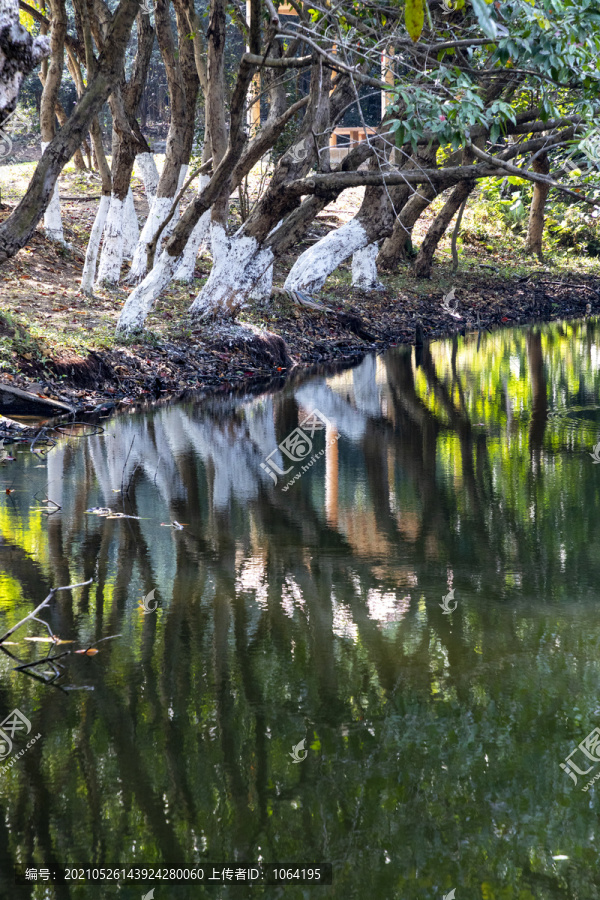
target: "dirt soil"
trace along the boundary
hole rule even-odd
[[[86,245],[99,200],[98,182],[86,175],[69,171],[59,179],[65,236],[73,247],[66,251],[46,239],[40,225],[28,246],[0,269],[0,381],[72,404],[78,412],[98,410],[138,401],[180,397],[190,392],[258,390],[308,367],[353,364],[368,352],[481,329],[600,314],[600,286],[597,273],[556,273],[549,266],[528,262],[525,267],[512,264],[510,254],[482,263],[482,254],[469,248],[458,273],[452,274],[448,262],[437,262],[432,280],[415,280],[407,263],[394,277],[383,277],[385,289],[365,294],[350,287],[350,265],[339,268],[318,298],[328,309],[322,312],[296,306],[286,294],[275,291],[268,306],[249,309],[239,316],[238,322],[263,336],[248,342],[235,327],[216,329],[193,322],[186,310],[209,274],[210,257],[199,256],[193,285],[170,287],[149,317],[145,334],[140,339],[120,341],[114,337],[114,326],[130,287],[99,291],[92,299],[78,291]],[[354,215],[362,197],[359,189],[345,193],[336,207],[329,207],[313,224],[304,244],[276,266],[275,283],[279,288],[299,252]],[[23,191],[15,189],[15,196],[3,181],[0,221],[7,217]],[[141,222],[148,209],[140,182],[134,182],[135,205]],[[232,224],[240,223],[235,201],[232,197]],[[457,304],[442,301],[454,286]]]

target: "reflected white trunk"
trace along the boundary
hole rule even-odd
[[[317,409],[324,414],[341,433],[353,441],[358,441],[362,439],[367,429],[367,416],[362,412],[357,410],[343,398],[334,392],[324,380],[311,382],[298,388],[294,394],[297,400],[306,409],[310,411]]]
[[[376,380],[377,366],[377,358],[373,355],[368,355],[359,366],[352,370],[352,377],[354,388],[354,398],[357,408],[363,412],[375,416],[381,415],[381,407],[380,390]]]
[[[265,481],[259,466],[268,452],[276,447],[272,399],[258,401],[245,408],[245,420],[234,424],[230,421],[221,426],[208,419],[196,420],[189,417],[187,413],[179,410],[184,431],[189,437],[194,449],[213,470],[213,504],[216,510],[226,509],[233,499],[243,506],[256,498]]]

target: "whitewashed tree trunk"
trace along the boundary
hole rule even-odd
[[[175,275],[175,280],[184,283],[189,283],[192,281],[197,257],[201,247],[207,243],[210,235],[210,224],[211,214],[208,210],[200,218],[188,240],[183,254],[182,261]],[[198,182],[198,193],[202,193],[201,192],[210,180],[210,176],[206,175],[200,175]]]
[[[363,226],[355,218],[340,228],[333,231],[304,252],[297,260],[289,273],[284,285],[285,290],[302,290],[310,294],[318,292],[322,289],[327,278],[340,264],[350,256],[365,247],[370,242]]]
[[[183,254],[181,263],[176,273],[175,280],[179,282],[188,284],[192,281],[194,273],[197,258],[201,248],[207,245],[210,232],[210,224],[211,214],[210,210],[203,214],[200,218],[188,240]]]
[[[271,263],[266,269],[263,274],[250,292],[250,299],[264,303],[270,299],[272,291],[273,277],[273,264]]]
[[[117,332],[130,333],[143,328],[145,320],[153,305],[160,295],[170,282],[180,262],[181,257],[170,256],[165,249],[153,268],[144,279],[130,294],[121,312],[117,325]]]
[[[126,280],[130,283],[138,282],[146,276],[147,270],[147,249],[157,231],[169,214],[173,203],[173,197],[155,197],[147,219],[142,229],[133,257],[131,268]],[[155,259],[158,259],[162,243],[176,224],[177,210],[171,221],[161,234],[161,238],[156,248]],[[177,191],[181,189],[188,166],[181,166]]]
[[[81,288],[84,293],[91,294],[93,289],[93,285],[95,280],[97,257],[110,203],[110,197],[106,195],[102,195],[88,243],[81,281]]]
[[[144,184],[145,192],[149,207],[151,208],[155,198],[159,179],[159,174],[156,165],[155,159],[153,153],[143,153],[137,155],[135,159],[135,166]]]
[[[157,258],[163,243],[171,234],[178,221],[180,213],[179,203],[176,207],[174,214],[162,233],[156,249],[156,256]],[[187,164],[181,166],[177,185],[176,196],[182,188],[186,178],[189,168]]]
[[[385,286],[379,281],[376,263],[378,252],[378,242],[374,242],[355,252],[352,259],[352,286],[366,291],[383,290]]]
[[[190,314],[202,317],[221,313],[232,314],[245,305],[245,301],[253,287],[273,263],[274,255],[271,249],[260,249],[257,240],[253,237],[228,237],[222,225],[213,223],[211,230],[213,265],[209,278],[190,307]]]
[[[119,199],[113,194],[111,198],[105,226],[102,250],[98,269],[97,284],[118,284],[119,280],[123,257],[123,224],[125,202]]]
[[[263,305],[269,301],[272,293],[273,279],[273,263],[271,263],[264,271],[260,278],[250,292],[250,299],[263,303]],[[269,239],[280,227],[284,223],[282,218],[274,227],[268,235]]]
[[[139,226],[134,204],[133,194],[130,187],[127,195],[124,208],[123,245],[123,259],[132,259],[134,253],[138,242],[140,233]]]
[[[158,228],[167,216],[172,204],[171,198],[165,197],[155,197],[154,201],[140,235],[136,249],[134,253],[131,268],[126,281],[133,283],[145,277],[147,269],[147,248]]]
[[[67,246],[64,238],[61,213],[59,191],[58,181],[57,179],[51,199],[44,214],[44,226],[46,237],[63,245]],[[42,155],[43,154],[49,142],[41,142]]]
[[[11,111],[15,108],[18,95],[23,81],[29,73],[41,60],[50,54],[50,39],[45,35],[34,39],[19,22],[19,8],[17,0],[0,0],[0,32],[2,36],[2,46],[0,50],[0,122],[5,121],[4,111]]]

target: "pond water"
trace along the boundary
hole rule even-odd
[[[57,593],[38,615],[66,645],[24,639],[49,637],[47,627],[31,619],[11,635],[0,660],[0,729],[13,740],[0,748],[0,896],[45,898],[166,897],[415,898],[599,898],[598,786],[583,790],[600,770],[600,388],[600,327],[590,321],[518,329],[433,343],[419,352],[397,348],[338,375],[307,377],[279,393],[237,401],[212,399],[102,420],[104,434],[63,438],[43,457],[17,446],[16,461],[0,465],[0,636],[29,614],[54,587],[94,579],[89,585]],[[228,883],[179,884],[139,877],[119,884],[14,884],[14,870],[76,868],[191,868],[214,864],[235,873]],[[256,864],[292,870],[289,886],[245,885],[237,873]],[[329,863],[332,885],[301,885],[293,873]],[[61,508],[46,515],[46,496]],[[98,507],[132,517],[98,515]]]

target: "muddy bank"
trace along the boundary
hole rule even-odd
[[[196,327],[185,340],[162,340],[150,334],[124,346],[90,352],[85,355],[46,355],[41,360],[30,353],[13,351],[13,374],[0,374],[0,382],[29,392],[34,396],[68,404],[76,415],[92,412],[103,413],[120,405],[178,399],[191,393],[246,392],[281,386],[287,378],[315,367],[354,365],[367,353],[401,345],[412,345],[454,335],[545,321],[593,316],[600,313],[600,296],[593,280],[561,283],[536,276],[535,280],[523,277],[497,282],[488,277],[463,279],[455,291],[455,300],[444,304],[442,295],[412,295],[406,290],[400,297],[388,291],[359,296],[356,291],[336,304],[329,299],[326,312],[299,307],[283,295],[276,295],[253,323],[251,315],[242,323],[214,328]],[[0,320],[4,335],[10,337],[11,324]],[[0,407],[0,413],[11,416],[11,411]]]

